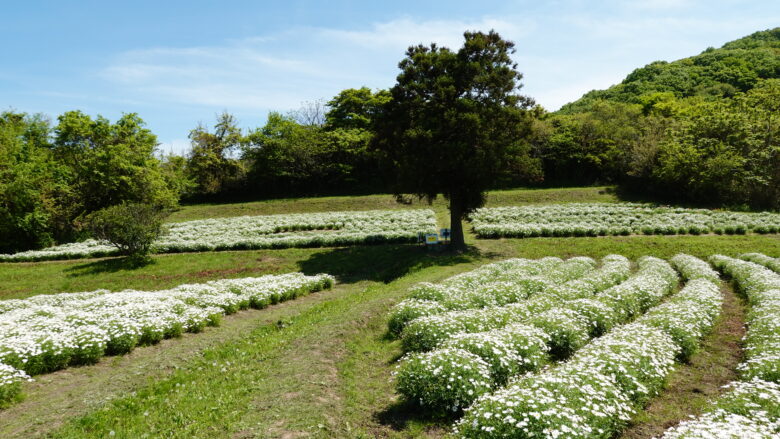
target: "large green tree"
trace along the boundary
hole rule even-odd
[[[124,114],[114,123],[101,116],[93,118],[79,111],[69,111],[60,116],[54,134],[53,150],[59,161],[68,167],[74,198],[69,202],[78,207],[74,214],[78,217],[103,208],[125,202],[147,203],[163,207],[171,207],[177,204],[178,194],[169,187],[160,169],[159,162],[155,155],[158,143],[155,135],[145,127],[144,121],[135,113]]]
[[[530,124],[527,108],[531,103],[529,99],[519,94],[521,75],[512,59],[514,44],[501,38],[497,32],[488,32],[466,32],[464,45],[456,52],[435,44],[410,47],[399,65],[401,70],[396,84],[390,91],[391,97],[376,119],[375,147],[384,154],[396,173],[395,190],[397,194],[407,193],[431,200],[441,193],[449,202],[453,249],[465,248],[462,223],[467,214],[484,204],[486,190],[508,173],[526,172],[533,162],[528,157],[530,148],[525,140]]]

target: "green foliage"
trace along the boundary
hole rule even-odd
[[[249,165],[249,185],[257,192],[264,195],[288,195],[302,193],[325,193],[338,190],[354,191],[361,185],[376,187],[377,175],[379,171],[377,161],[367,147],[372,133],[364,128],[348,127],[351,122],[344,121],[325,127],[314,124],[300,124],[294,117],[271,112],[265,126],[250,133],[247,137],[247,145],[242,156]]]
[[[191,149],[187,157],[186,178],[192,181],[194,185],[194,192],[198,194],[216,194],[235,187],[244,172],[243,164],[230,156],[236,152],[244,141],[240,128],[238,128],[236,119],[230,113],[224,112],[217,117],[213,133],[200,124],[190,132]]]
[[[545,179],[552,182],[577,183],[599,181],[615,181],[626,172],[626,164],[631,151],[640,147],[644,127],[638,122],[643,110],[640,106],[604,101],[599,101],[593,104],[590,112],[571,115],[557,114],[545,119],[552,126],[552,131],[541,151],[544,165]]]
[[[652,171],[651,180],[658,191],[675,189],[687,200],[697,200],[734,205],[744,204],[773,209],[780,209],[780,117],[777,112],[780,99],[780,80],[767,80],[751,91],[732,100],[699,105],[687,111],[678,127],[671,131],[659,150],[657,167]]]
[[[390,93],[393,98],[384,105],[376,123],[375,148],[381,152],[396,175],[395,191],[399,194],[409,193],[432,200],[441,193],[450,203],[453,247],[463,247],[462,220],[466,214],[484,204],[484,191],[507,173],[519,174],[527,170],[530,161],[528,144],[523,141],[530,119],[525,109],[531,102],[518,94],[520,74],[510,56],[514,51],[514,43],[504,40],[495,32],[466,32],[464,46],[456,52],[435,45],[410,47],[399,65],[401,71]]]
[[[160,165],[162,175],[168,186],[172,191],[180,196],[191,195],[195,190],[197,185],[189,173],[188,162],[187,158],[174,154],[163,156]]]
[[[589,184],[603,182],[621,183],[629,190],[664,201],[746,208],[780,209],[780,155],[778,143],[780,87],[780,28],[757,33],[715,49],[710,48],[696,56],[672,62],[654,62],[629,74],[622,83],[605,90],[591,92],[552,115],[541,115],[535,149],[542,160],[546,183]]]
[[[53,151],[59,160],[68,167],[74,196],[70,202],[78,204],[77,215],[84,215],[103,208],[125,202],[140,202],[169,207],[176,205],[179,195],[168,187],[159,167],[159,161],[154,155],[157,145],[157,137],[145,127],[144,121],[135,113],[123,114],[115,124],[99,115],[94,119],[79,111],[69,111],[60,116],[54,131]]]
[[[142,204],[133,204],[125,203],[100,210],[89,215],[87,219],[88,228],[95,238],[107,241],[119,249],[121,253],[131,257],[143,258],[151,251],[152,245],[162,232],[163,220],[168,213],[154,206]]]
[[[41,116],[30,116],[9,111],[0,114],[0,252],[44,246],[53,242],[59,231],[58,226],[65,221],[63,213],[63,199],[67,198],[70,190],[67,180],[67,169],[59,163],[55,162],[49,148],[49,122]]]
[[[381,110],[382,106],[387,104],[391,98],[390,93],[386,90],[380,90],[374,93],[368,87],[363,87],[359,89],[346,89],[342,91],[331,100],[327,104],[330,109],[325,116],[326,124],[329,129],[355,129],[370,130],[374,119]]]
[[[731,98],[739,92],[745,92],[753,88],[763,79],[777,78],[780,73],[780,27],[770,30],[759,32],[735,41],[727,43],[721,48],[717,49],[710,48],[698,55],[672,62],[657,61],[635,70],[620,83],[605,90],[595,90],[588,93],[579,100],[562,107],[561,113],[570,114],[589,111],[594,103],[604,99],[617,102],[642,104],[648,95],[671,94],[678,98],[700,96],[708,99]]]
[[[168,208],[176,205],[180,193],[187,184],[177,180],[173,168],[164,171],[155,155],[157,140],[136,114],[125,114],[115,124],[100,116],[94,119],[78,111],[66,112],[58,118],[58,124],[52,129],[48,120],[39,115],[32,116],[8,111],[0,114],[0,252],[10,252],[46,246],[58,241],[70,240],[80,235],[79,224],[86,215],[102,208],[126,202],[142,202]]]

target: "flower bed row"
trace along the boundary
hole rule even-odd
[[[153,251],[160,253],[172,253],[176,252],[304,247],[320,247],[397,242],[416,242],[419,233],[436,233],[437,227],[434,211],[427,209],[407,209],[346,212],[331,212],[237,217],[199,220],[168,224],[166,233],[154,244]],[[116,249],[107,243],[93,240],[67,244],[41,250],[29,251],[12,254],[0,254],[0,261],[32,261],[104,256],[116,253]]]
[[[259,308],[331,287],[335,279],[328,275],[305,276],[301,272],[252,278],[219,280],[201,284],[182,285],[168,290],[149,292],[127,290],[114,293],[104,290],[82,293],[68,293],[35,296],[27,299],[0,302],[0,401],[11,399],[19,388],[19,383],[31,375],[49,372],[73,365],[94,363],[103,356],[127,353],[138,345],[153,344],[165,338],[178,336],[184,332],[200,332],[205,326],[218,324],[222,315],[248,308]]]
[[[474,231],[481,238],[560,236],[594,236],[644,234],[649,235],[701,234],[705,233],[728,234],[763,233],[780,233],[780,214],[767,212],[749,213],[663,207],[631,203],[571,203],[539,206],[482,208],[470,215]]]
[[[556,287],[546,289],[536,294],[527,300],[502,306],[494,306],[477,309],[460,311],[451,311],[417,318],[409,322],[400,334],[404,351],[429,351],[457,333],[469,332],[481,332],[500,328],[512,323],[523,321],[553,308],[561,301],[592,298],[597,289],[614,285],[628,277],[630,265],[625,258],[614,256],[606,259],[602,267],[581,279],[576,279]],[[640,267],[647,266],[647,270],[639,269],[643,273],[651,268],[657,260],[660,264],[669,265],[659,260],[647,259],[640,262]],[[675,271],[669,267],[673,276]]]
[[[404,397],[434,411],[457,411],[466,407],[478,397],[506,384],[509,379],[530,371],[535,371],[548,362],[565,358],[587,343],[593,337],[597,337],[608,331],[615,325],[656,303],[676,285],[677,277],[673,269],[665,262],[652,258],[645,258],[640,261],[640,271],[623,284],[607,289],[594,297],[591,290],[577,292],[563,300],[560,296],[541,302],[549,305],[544,309],[537,309],[533,316],[516,320],[506,326],[483,332],[459,332],[445,339],[439,348],[430,352],[410,354],[400,362],[396,372],[397,391]],[[646,276],[657,276],[663,281],[640,284]],[[635,310],[634,304],[641,301],[644,305]]]
[[[740,255],[741,259],[759,264],[764,266],[770,269],[776,273],[780,273],[780,258],[773,258],[760,253],[748,253]]]
[[[711,259],[712,264],[732,279],[740,291],[746,296],[751,308],[747,318],[748,331],[744,341],[746,358],[738,367],[742,380],[728,384],[729,391],[712,402],[711,408],[700,417],[685,421],[664,433],[663,439],[762,438],[780,438],[780,275],[758,264],[715,254]],[[762,260],[760,255],[748,259]]]
[[[444,313],[448,311],[474,309],[492,306],[501,306],[522,301],[542,291],[583,276],[594,269],[596,263],[593,259],[580,257],[564,260],[553,257],[546,257],[538,260],[512,259],[486,265],[471,271],[457,275],[436,284],[424,282],[410,288],[409,298],[404,300],[393,308],[388,325],[390,333],[395,336],[399,335],[408,322],[420,317]]]
[[[703,334],[710,330],[720,312],[722,301],[719,285],[706,279],[706,274],[689,281],[683,289],[664,303],[651,309],[633,322],[619,327],[596,339],[575,353],[569,361],[540,373],[522,376],[507,387],[479,398],[467,409],[455,428],[456,435],[466,438],[611,438],[623,429],[633,414],[662,389],[667,377],[674,367],[675,360],[692,354],[691,346],[698,343]]]

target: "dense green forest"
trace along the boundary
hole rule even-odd
[[[378,128],[383,125],[393,98],[389,90],[374,91],[364,87],[344,90],[328,101],[313,101],[290,113],[272,112],[262,127],[245,129],[229,113],[218,115],[213,127],[198,125],[189,134],[191,149],[183,156],[160,156],[156,137],[137,114],[126,114],[115,122],[74,111],[63,113],[54,122],[45,116],[6,111],[0,114],[0,252],[17,251],[75,239],[84,235],[83,221],[91,212],[122,203],[143,203],[165,208],[175,207],[180,200],[249,199],[345,193],[392,192],[393,169],[387,165]],[[623,82],[607,89],[594,91],[552,113],[526,99],[516,104],[524,115],[510,131],[517,134],[516,149],[521,166],[517,171],[496,176],[495,186],[614,183],[641,198],[715,206],[763,209],[780,209],[780,28],[755,33],[692,57],[672,62],[657,61],[630,73]]]

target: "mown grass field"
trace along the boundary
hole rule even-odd
[[[459,256],[432,252],[415,245],[386,245],[340,248],[268,250],[156,255],[150,265],[132,269],[116,258],[52,262],[0,264],[0,299],[19,298],[40,294],[98,289],[160,289],[184,283],[294,271],[335,274],[339,282],[335,288],[263,310],[247,310],[224,319],[222,326],[142,348],[122,357],[107,357],[97,364],[43,375],[25,387],[24,400],[0,412],[0,437],[82,438],[87,437],[151,438],[232,437],[236,438],[359,437],[440,437],[446,434],[447,420],[419,418],[411,408],[398,402],[389,377],[400,351],[399,342],[386,339],[387,311],[405,296],[407,287],[420,281],[436,281],[488,262],[512,257],[575,256],[599,257],[615,252],[633,259],[646,254],[666,258],[682,251],[702,258],[718,252],[734,256],[751,250],[780,257],[780,235],[629,236],[622,237],[479,240],[468,234],[469,251]],[[717,327],[704,343],[705,348],[672,376],[668,389],[624,437],[649,437],[668,424],[692,414],[734,374],[733,367],[740,358],[739,341],[744,309],[740,299],[726,286],[728,305]],[[389,195],[286,200],[239,204],[185,206],[171,217],[171,221],[250,214],[401,208]],[[489,194],[488,205],[517,205],[526,203],[617,201],[607,188],[498,191]],[[447,206],[441,201],[433,204],[443,225]]]

